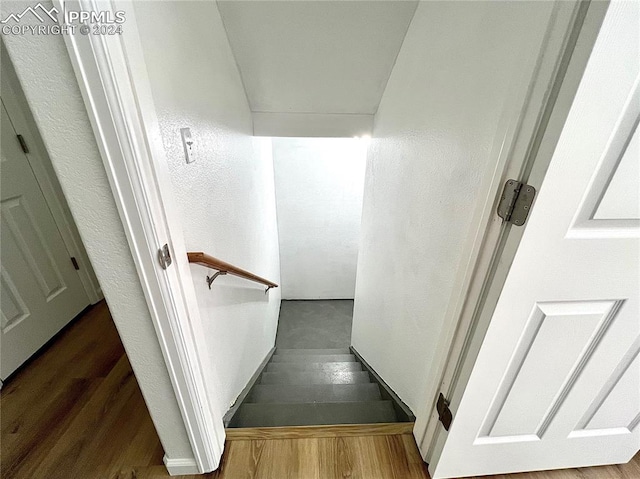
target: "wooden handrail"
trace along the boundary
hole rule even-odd
[[[279,285],[268,280],[249,272],[209,255],[202,252],[188,252],[187,254],[189,262],[211,268],[219,271],[212,277],[207,276],[207,280],[210,289],[214,279],[219,275],[229,274],[263,284],[267,287],[267,291],[271,288],[275,288]]]

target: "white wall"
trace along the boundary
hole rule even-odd
[[[250,1],[220,0],[219,5],[225,27],[247,91],[252,112],[332,114],[374,114],[418,1]]]
[[[426,391],[428,369],[433,357],[468,230],[482,175],[491,167],[490,152],[509,85],[519,68],[519,61],[537,53],[551,2],[420,2],[379,107],[374,124],[374,137],[368,155],[352,337],[353,345],[414,412],[419,412],[426,399],[433,397],[434,391]]]
[[[278,243],[272,158],[269,140],[252,138],[251,116],[241,80],[225,34],[215,2],[165,2],[136,2],[136,14],[153,96],[157,111],[188,251],[202,251],[276,282],[280,283]],[[191,269],[201,314],[209,365],[218,381],[207,381],[211,397],[223,415],[241,391],[274,344],[280,300],[280,288],[273,289],[266,296],[261,285],[230,276],[219,277],[209,291],[204,278],[212,271],[193,265]],[[186,164],[179,129],[188,126],[195,141],[195,163]]]
[[[50,35],[5,35],[3,39],[74,218],[107,301],[108,305],[166,454],[172,458],[192,458],[193,454],[153,325],[136,269],[107,178],[75,76],[62,37]],[[9,13],[21,11],[32,2],[1,2],[0,10],[3,19]],[[48,9],[52,6],[49,2],[44,2]]]
[[[273,152],[282,280],[282,295],[284,299],[350,299],[354,297],[367,145],[363,140],[335,138],[311,139],[273,138]]]

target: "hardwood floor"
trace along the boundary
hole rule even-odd
[[[105,303],[95,306],[67,330],[45,351],[23,369],[5,385],[0,395],[1,466],[3,478],[30,479],[112,478],[115,471],[162,464],[163,451]]]
[[[67,330],[48,348],[7,383],[0,394],[0,466],[2,479],[156,479],[169,477],[162,462],[163,451],[105,302],[95,306]],[[319,478],[342,477],[422,479],[427,477],[412,437],[407,434],[339,438],[331,437],[296,439],[252,440],[234,440],[227,443],[222,466],[217,472],[202,476],[183,476],[183,478],[227,479],[244,478]]]
[[[157,479],[169,477],[162,463],[163,451],[106,305],[102,302],[91,309],[65,332],[46,350],[9,381],[0,394],[0,472],[3,479]],[[299,439],[228,440],[220,470],[203,476],[183,476],[183,479],[329,479],[340,478],[363,479],[427,479],[428,475],[410,433],[340,437],[307,437]],[[631,464],[620,466],[499,476],[494,479],[640,479],[640,454]]]
[[[640,479],[640,452],[633,459],[630,463],[622,465],[605,466],[584,468],[547,471],[502,475],[476,477],[468,479]]]

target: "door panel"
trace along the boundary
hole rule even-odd
[[[27,159],[20,147],[4,105],[2,105],[0,127],[1,131],[0,160],[0,234],[1,238],[0,307],[2,314],[0,337],[0,376],[3,380],[85,307],[90,303],[79,278]]]
[[[609,183],[593,216],[593,220],[625,220],[629,226],[640,221],[640,192],[637,187],[637,178],[640,173],[638,169],[638,158],[640,158],[640,136],[638,125],[640,118],[640,99],[630,104],[630,116],[634,124],[631,136],[624,128],[627,124],[618,129],[611,146],[613,151],[611,156],[617,159],[615,166],[609,176]],[[617,153],[622,150],[621,154]]]
[[[640,359],[638,355],[640,351],[640,339],[639,337],[629,349],[596,396],[574,430],[570,433],[569,437],[577,437],[610,433],[627,434],[635,429],[640,421],[640,413],[637,406],[640,402],[640,388],[638,388],[638,377],[640,377]]]
[[[63,281],[62,275],[54,260],[53,255],[41,229],[37,225],[33,209],[28,205],[27,200],[23,195],[2,200],[0,207],[2,211],[3,228],[6,228],[26,261],[30,273],[36,280],[43,294],[48,302],[66,289],[66,285]]]
[[[608,464],[628,462],[640,448],[640,214],[640,158],[637,133],[640,110],[640,3],[614,1],[610,6],[491,321],[438,462],[433,469],[435,479]]]
[[[7,330],[19,323],[23,320],[30,316],[30,312],[15,285],[4,267],[0,267],[0,286],[1,284],[0,296],[1,300],[0,305],[0,309],[2,316],[2,321],[0,326],[3,330]]]
[[[576,379],[583,369],[615,315],[619,305],[619,301],[580,301],[576,302],[553,302],[536,304],[530,316],[505,374],[491,405],[476,442],[486,444],[514,441],[540,440]]]

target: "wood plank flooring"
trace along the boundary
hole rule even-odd
[[[413,422],[398,423],[356,424],[298,426],[276,427],[230,428],[226,429],[226,441],[241,440],[303,439],[304,438],[370,436],[381,435],[385,436],[394,435],[411,434],[414,426]]]
[[[3,479],[157,479],[169,477],[162,463],[163,451],[105,303],[100,303],[91,309],[65,332],[47,349],[6,384],[0,394],[0,474]],[[307,437],[299,439],[228,440],[220,470],[203,476],[183,476],[183,479],[334,479],[428,479],[427,473],[412,436],[404,431],[395,434],[340,437]],[[628,465],[499,476],[493,479],[640,479],[640,454]]]

